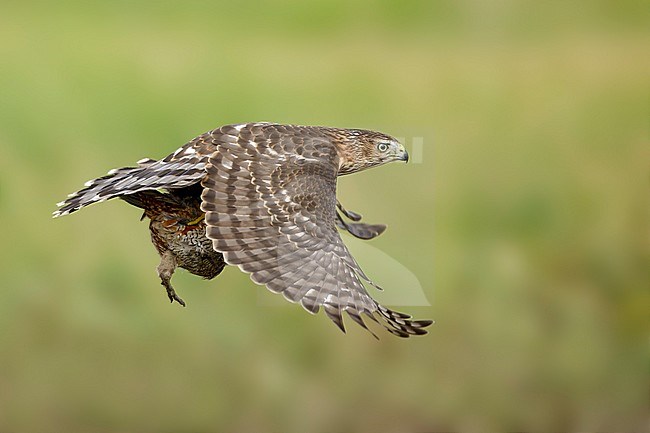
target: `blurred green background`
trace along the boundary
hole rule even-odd
[[[0,327],[0,430],[18,432],[228,432],[637,431],[647,429],[648,415],[648,128],[649,26],[647,3],[640,1],[531,2],[527,1],[390,1],[370,2],[285,0],[281,2],[127,1],[3,2],[0,17],[0,224],[2,228]],[[87,180],[145,157],[162,158],[193,137],[222,124],[257,120],[377,129],[404,139],[408,149],[421,142],[421,160],[409,165],[395,164],[340,180],[339,193],[344,204],[374,222],[388,223],[389,231],[369,244],[405,266],[418,280],[432,306],[401,306],[400,310],[437,321],[426,337],[401,340],[382,332],[379,343],[350,322],[345,336],[321,314],[314,318],[292,304],[277,306],[275,298],[232,267],[210,283],[180,271],[173,281],[189,307],[169,305],[154,271],[159,260],[138,210],[115,200],[61,219],[50,219],[55,204]],[[356,258],[372,277],[382,267],[361,249]],[[399,300],[399,279],[376,297]]]

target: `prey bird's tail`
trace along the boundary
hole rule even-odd
[[[110,170],[107,175],[86,182],[84,188],[69,195],[67,199],[57,204],[60,208],[53,213],[54,217],[66,215],[94,203],[143,191],[150,190],[182,188],[197,183],[205,174],[205,162],[197,162],[195,158],[184,158],[168,161],[163,160],[159,161],[146,158],[138,161],[138,167],[127,167]]]

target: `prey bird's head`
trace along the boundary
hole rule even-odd
[[[403,145],[395,138],[382,133],[368,130],[352,129],[335,129],[336,137],[336,142],[340,159],[339,167],[339,175],[348,174],[374,167],[395,161],[403,161],[408,162],[409,156]]]

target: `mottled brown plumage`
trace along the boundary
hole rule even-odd
[[[357,323],[367,329],[363,316],[379,322],[390,332],[401,337],[424,334],[431,320],[411,320],[410,316],[383,307],[368,294],[362,281],[377,287],[363,272],[342,241],[336,227],[363,239],[370,239],[382,233],[386,226],[359,223],[360,215],[344,209],[336,199],[336,180],[338,176],[356,172],[397,160],[405,161],[409,158],[402,145],[392,137],[373,131],[261,123],[224,126],[199,136],[162,160],[141,159],[139,166],[114,170],[106,176],[88,182],[84,188],[64,201],[55,216],[64,215],[92,203],[118,197],[145,210],[144,216],[149,217],[153,242],[161,256],[159,274],[170,298],[184,305],[171,286],[170,279],[176,265],[204,278],[212,278],[220,273],[226,263],[237,266],[258,283],[315,313],[321,308],[343,330],[342,312],[346,312]]]
[[[170,281],[175,268],[179,267],[206,279],[211,279],[219,275],[226,265],[222,254],[214,250],[212,243],[205,235],[206,225],[204,215],[200,208],[200,196],[201,190],[199,184],[179,189],[164,194],[158,191],[152,190],[142,191],[132,194],[121,196],[123,200],[144,210],[142,220],[146,217],[150,219],[149,225],[152,241],[161,258],[161,262],[157,270],[162,284],[166,289],[170,301],[176,301],[185,307],[185,302],[177,295],[172,286]]]

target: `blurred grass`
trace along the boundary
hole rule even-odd
[[[648,291],[648,13],[643,1],[528,2],[524,1],[292,2],[27,2],[3,4],[0,25],[0,217],[2,227],[0,333],[0,431],[513,431],[642,431],[648,422]],[[437,322],[427,337],[402,341],[384,334],[379,344],[353,325],[344,336],[323,317],[310,317],[296,306],[274,307],[267,302],[272,296],[233,268],[210,283],[180,272],[174,283],[188,304],[186,310],[168,305],[154,272],[158,259],[136,210],[118,202],[105,203],[59,221],[49,218],[55,203],[88,179],[145,157],[163,157],[195,135],[225,123],[257,120],[372,128],[405,138],[408,148],[420,136],[424,144],[422,164],[394,165],[340,180],[342,203],[373,221],[389,223],[389,231],[371,244],[407,266],[417,277],[433,307],[402,308]]]

